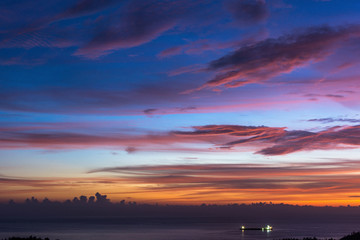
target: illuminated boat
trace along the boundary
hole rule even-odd
[[[250,228],[243,226],[241,226],[241,230],[243,231],[248,230],[258,230],[265,231],[269,231],[273,230],[273,227],[269,225],[266,226],[266,227]]]

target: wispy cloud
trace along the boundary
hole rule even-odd
[[[247,145],[258,146],[260,142],[268,147],[263,148],[256,152],[257,153],[265,155],[280,155],[287,154],[299,151],[305,151],[327,149],[333,149],[340,148],[341,145],[346,145],[350,147],[358,147],[360,144],[360,126],[353,126],[337,127],[318,132],[294,130],[289,131],[284,128],[262,127],[234,126],[235,125],[211,125],[196,127],[194,131],[184,132],[178,131],[174,134],[186,136],[186,135],[195,136],[217,136],[221,135],[228,136],[235,136],[240,137],[240,140],[234,140],[218,146],[222,148],[232,148],[239,145]]]
[[[310,119],[306,121],[313,122],[329,123],[336,122],[343,122],[356,123],[360,123],[360,119],[348,118],[333,118],[330,117],[326,118],[320,118]]]
[[[358,161],[333,161],[335,162],[285,164],[280,166],[274,166],[270,164],[213,164],[191,165],[167,165],[145,166],[121,167],[115,167],[96,169],[89,171],[89,173],[106,173],[117,174],[118,178],[128,182],[140,186],[139,191],[164,191],[176,189],[186,194],[182,197],[189,195],[201,199],[207,198],[210,199],[216,198],[215,194],[230,194],[226,196],[240,197],[241,199],[249,197],[254,194],[266,195],[271,194],[275,198],[294,196],[313,196],[320,192],[340,195],[353,192],[359,189],[357,185],[358,181],[355,174],[358,170]],[[141,187],[145,184],[148,187]]]
[[[150,116],[153,115],[157,110],[158,112],[158,109],[150,108],[151,109],[146,109],[143,111],[146,115]]]
[[[240,22],[248,24],[256,23],[265,19],[267,15],[266,3],[262,1],[239,1],[229,2],[224,10],[221,3],[204,0],[178,0],[174,1],[164,0],[139,0],[131,1],[109,0],[78,0],[76,1],[55,1],[51,3],[44,1],[40,8],[33,11],[34,7],[33,3],[18,3],[6,4],[5,8],[1,11],[2,17],[7,23],[1,33],[0,48],[24,48],[28,49],[37,47],[52,48],[66,48],[73,47],[77,48],[73,55],[95,58],[111,53],[117,50],[135,47],[150,42],[174,27],[209,24],[215,16],[225,17],[230,10],[233,18]],[[180,47],[174,47],[159,53],[160,58],[181,52]],[[14,18],[17,12],[23,17]],[[57,8],[52,7],[57,4]]]
[[[99,191],[109,193],[111,198],[117,200],[126,196],[132,197],[137,200],[186,203],[193,202],[230,202],[287,201],[303,204],[311,202],[331,200],[334,196],[345,201],[349,196],[357,198],[358,184],[359,161],[339,159],[327,162],[313,162],[285,163],[275,166],[271,164],[206,164],[172,165],[156,165],[98,168],[88,171],[88,176],[73,178],[25,178],[1,176],[0,182],[3,186],[0,191],[2,196],[22,196],[29,197],[28,189],[31,188],[33,196],[45,196],[49,197],[60,196],[60,199],[72,196],[76,193],[86,194],[93,193],[94,188]],[[112,198],[111,189],[118,189],[116,194]],[[48,195],[50,188],[52,194]],[[327,203],[337,203],[329,201]]]
[[[80,0],[60,14],[55,17],[55,20],[62,20],[68,18],[72,18],[77,17],[84,16],[98,12],[106,8],[111,6],[113,4],[121,2],[120,0]]]
[[[84,46],[79,49],[74,55],[84,55],[90,57],[96,57],[100,55],[106,54],[115,50],[123,48],[127,48],[141,45],[156,38],[161,34],[177,25],[184,18],[186,18],[196,13],[200,6],[204,6],[205,1],[170,1],[166,0],[158,1],[132,1],[126,5],[123,11],[121,12],[121,16],[117,23],[112,22],[108,22],[102,26],[101,31],[97,32],[93,38]]]
[[[237,49],[244,46],[253,44],[264,39],[268,37],[268,31],[265,29],[260,29],[260,30],[242,35],[240,39],[224,41],[222,42],[216,41],[209,39],[201,39],[187,43],[187,44],[175,46],[168,48],[162,51],[157,56],[161,58],[169,57],[182,54],[193,55],[198,55],[203,53],[207,51],[218,51],[224,49]]]
[[[1,35],[0,48],[27,48],[42,47],[49,48],[56,47],[60,48],[75,47],[79,49],[73,54],[93,58],[110,53],[116,50],[141,45],[154,39],[164,32],[170,29],[181,22],[181,21],[195,15],[203,7],[207,6],[205,0],[193,1],[172,1],[164,0],[158,1],[152,0],[142,1],[96,0],[80,0],[71,2],[72,3],[57,1],[58,8],[53,8],[52,4],[44,3],[38,11],[42,14],[29,14],[30,9],[34,9],[33,3],[12,4],[8,4],[2,12],[5,14],[4,19],[7,15],[12,16],[11,27],[5,26],[5,30],[2,30]],[[15,12],[23,13],[23,17],[14,19]],[[107,14],[100,14],[105,11]],[[65,25],[64,20],[67,21]]]
[[[351,26],[333,27],[325,26],[309,28],[301,32],[285,35],[278,38],[270,38],[256,43],[252,45],[243,47],[231,53],[209,63],[207,70],[217,72],[216,76],[197,89],[198,90],[209,87],[213,87],[224,86],[230,88],[243,86],[252,83],[262,83],[274,77],[282,74],[291,72],[296,69],[305,66],[311,62],[316,62],[321,61],[333,53],[334,50],[340,47],[347,40],[355,36],[359,36],[360,31],[358,25],[349,25]]]
[[[51,130],[51,126],[44,128],[35,128],[31,132],[31,126],[26,128],[5,128],[1,129],[2,135],[0,139],[0,144],[1,148],[31,148],[56,149],[110,148],[118,148],[126,150],[130,146],[135,149],[139,149],[147,151],[190,151],[203,152],[226,151],[230,149],[233,151],[254,151],[259,154],[266,155],[282,155],[302,151],[340,149],[345,147],[356,148],[360,147],[360,125],[352,126],[334,127],[323,131],[315,132],[300,130],[287,130],[283,127],[248,126],[232,125],[208,125],[193,127],[193,131],[150,132],[148,133],[134,129],[134,132],[116,130],[112,133],[111,131],[107,130],[84,133],[77,131],[71,131],[65,132],[61,130]]]

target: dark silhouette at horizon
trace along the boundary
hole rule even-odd
[[[213,204],[190,205],[148,204],[122,200],[118,202],[112,202],[106,196],[96,192],[95,196],[83,196],[75,197],[71,200],[61,201],[52,201],[45,197],[41,202],[34,197],[26,199],[24,203],[18,203],[11,200],[7,203],[0,203],[0,221],[10,221],[13,219],[51,219],[55,221],[89,221],[101,218],[103,222],[116,222],[129,223],[146,221],[150,218],[156,218],[158,222],[165,218],[167,223],[177,223],[179,219],[196,222],[200,219],[205,222],[220,221],[230,221],[237,220],[241,222],[256,222],[261,223],[292,222],[296,223],[307,222],[360,222],[360,206],[345,206],[335,207],[327,206],[319,207],[307,205],[303,206],[280,203],[278,204],[262,202],[247,204],[227,204],[223,205]]]
[[[31,236],[27,237],[11,237],[3,239],[0,240],[51,240],[47,237],[43,239],[39,237],[34,236]],[[360,232],[354,232],[341,238],[338,240],[359,240],[360,238]],[[287,238],[277,239],[280,240],[336,240],[333,238],[328,239],[313,237],[305,237],[301,239],[297,238]],[[55,239],[58,240],[60,239]]]

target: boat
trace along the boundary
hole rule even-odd
[[[269,225],[265,226],[267,227],[249,227],[241,226],[241,230],[243,231],[248,230],[258,230],[265,231],[269,231],[273,230],[273,227]]]

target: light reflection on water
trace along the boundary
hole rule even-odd
[[[57,239],[64,240],[104,240],[102,239],[111,240],[236,240],[267,240],[287,238],[301,238],[305,237],[332,238],[338,239],[355,231],[360,231],[360,224],[273,224],[275,230],[271,231],[240,231],[241,224],[235,222],[217,223],[213,221],[209,223],[194,222],[188,223],[189,222],[166,223],[166,221],[159,222],[154,219],[154,221],[149,220],[147,223],[134,223],[130,224],[118,223],[97,223],[70,222],[66,223],[62,222],[16,222],[8,223],[0,222],[0,239],[12,236],[20,236],[25,237],[30,235],[42,237],[48,237],[53,240]]]

